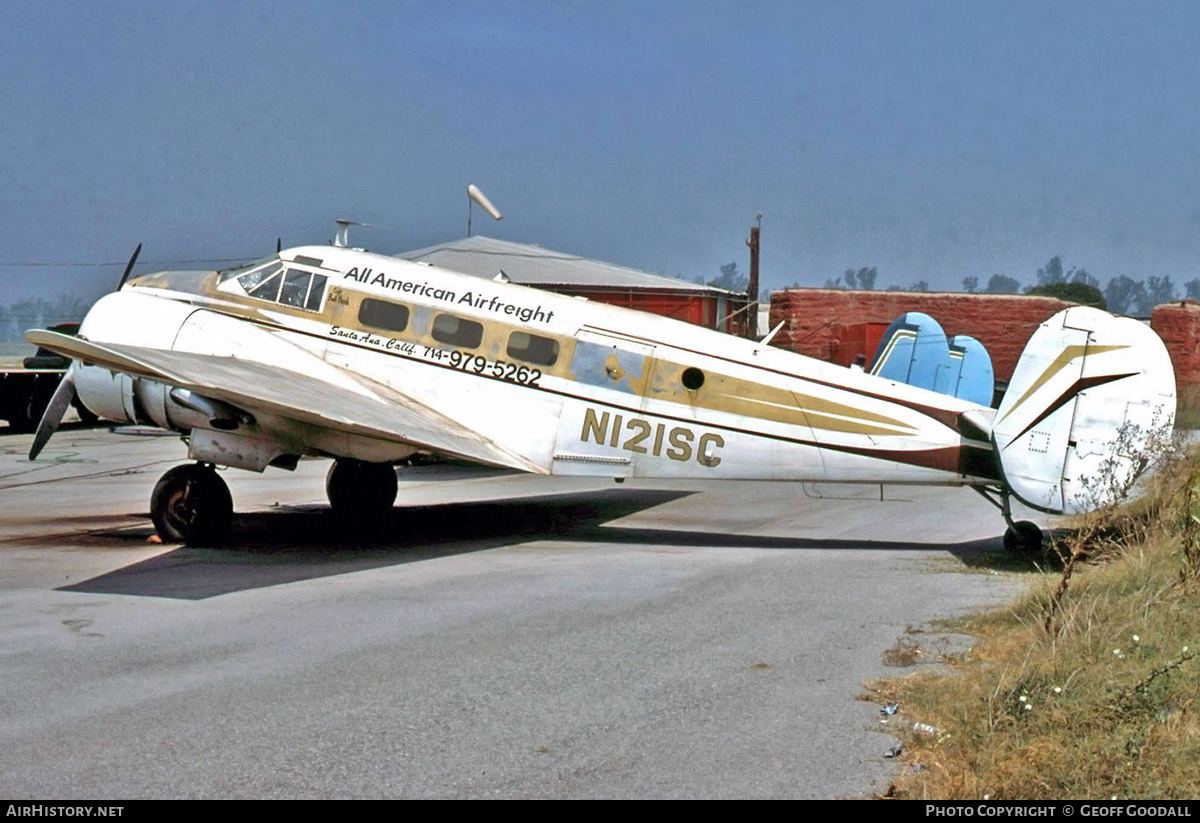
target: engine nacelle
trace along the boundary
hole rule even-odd
[[[261,472],[268,466],[293,467],[299,454],[333,455],[380,463],[394,462],[412,454],[415,449],[399,443],[304,422],[285,413],[273,412],[268,402],[250,411],[184,386],[169,385],[153,377],[132,376],[78,360],[73,365],[77,395],[86,406],[105,420],[156,426],[190,434],[189,455],[196,460]],[[317,378],[328,387],[361,394],[365,391],[355,378],[323,360],[324,341],[306,347],[240,319],[182,302],[134,290],[116,292],[98,301],[81,326],[80,336],[99,345],[136,347],[194,355],[198,370],[213,359],[242,359]]]
[[[115,422],[144,424],[186,430],[207,423],[205,415],[172,399],[168,387],[155,381],[112,372],[102,367],[77,362],[73,365],[76,390],[82,403],[99,417]],[[190,305],[122,290],[101,298],[88,313],[79,330],[80,337],[99,343],[111,343],[165,349],[172,349],[180,329],[197,309]]]

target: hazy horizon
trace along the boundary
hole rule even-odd
[[[966,276],[1007,275],[1028,286],[1053,255],[1101,280],[1169,274],[1178,285],[1195,277],[1200,224],[1199,114],[1188,102],[1200,76],[1194,40],[1200,8],[1190,3],[1013,2],[1002,4],[852,2],[288,3],[182,4],[17,2],[4,6],[12,43],[3,53],[0,195],[0,303],[67,294],[93,298],[113,287],[134,245],[145,242],[139,273],[185,261],[258,257],[275,247],[329,241],[336,217],[399,227],[392,231],[356,229],[352,241],[391,254],[465,236],[468,182],[478,184],[506,216],[498,224],[476,212],[474,232],[688,279],[715,277],[730,260],[747,269],[746,234],[761,212],[763,287],[818,286],[849,268],[876,267],[879,287],[927,281],[932,289],[957,291]]]

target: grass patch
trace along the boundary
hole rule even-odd
[[[1177,385],[1178,396],[1175,423],[1176,429],[1195,429],[1200,428],[1200,386],[1186,383]]]
[[[872,684],[877,700],[900,703],[904,729],[918,722],[938,727],[938,735],[908,733],[902,759],[919,768],[906,769],[887,796],[917,799],[1044,799],[1081,798],[1186,799],[1200,797],[1200,609],[1200,454],[1169,459],[1133,503],[1084,517],[1056,545],[1062,565],[1007,611],[952,622],[948,628],[978,637],[975,647],[960,659],[948,661],[952,672],[925,671]]]

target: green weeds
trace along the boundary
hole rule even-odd
[[[924,672],[875,684],[880,699],[900,702],[906,729],[921,721],[942,730],[938,736],[912,734],[905,742],[904,760],[921,769],[905,769],[888,796],[943,799],[1190,798],[1200,796],[1200,646],[1200,454],[1164,456],[1154,476],[1140,485],[1141,497],[1128,505],[1107,507],[1079,519],[1055,547],[1062,569],[1007,611],[956,622],[952,629],[975,635],[980,640],[970,653],[952,664],[953,673]]]

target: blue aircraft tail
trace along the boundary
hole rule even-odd
[[[986,407],[992,404],[994,374],[990,357],[981,343],[970,336],[959,335],[948,341],[940,325],[931,316],[918,312],[909,312],[897,318],[887,329],[867,370],[872,374],[966,400]]]

